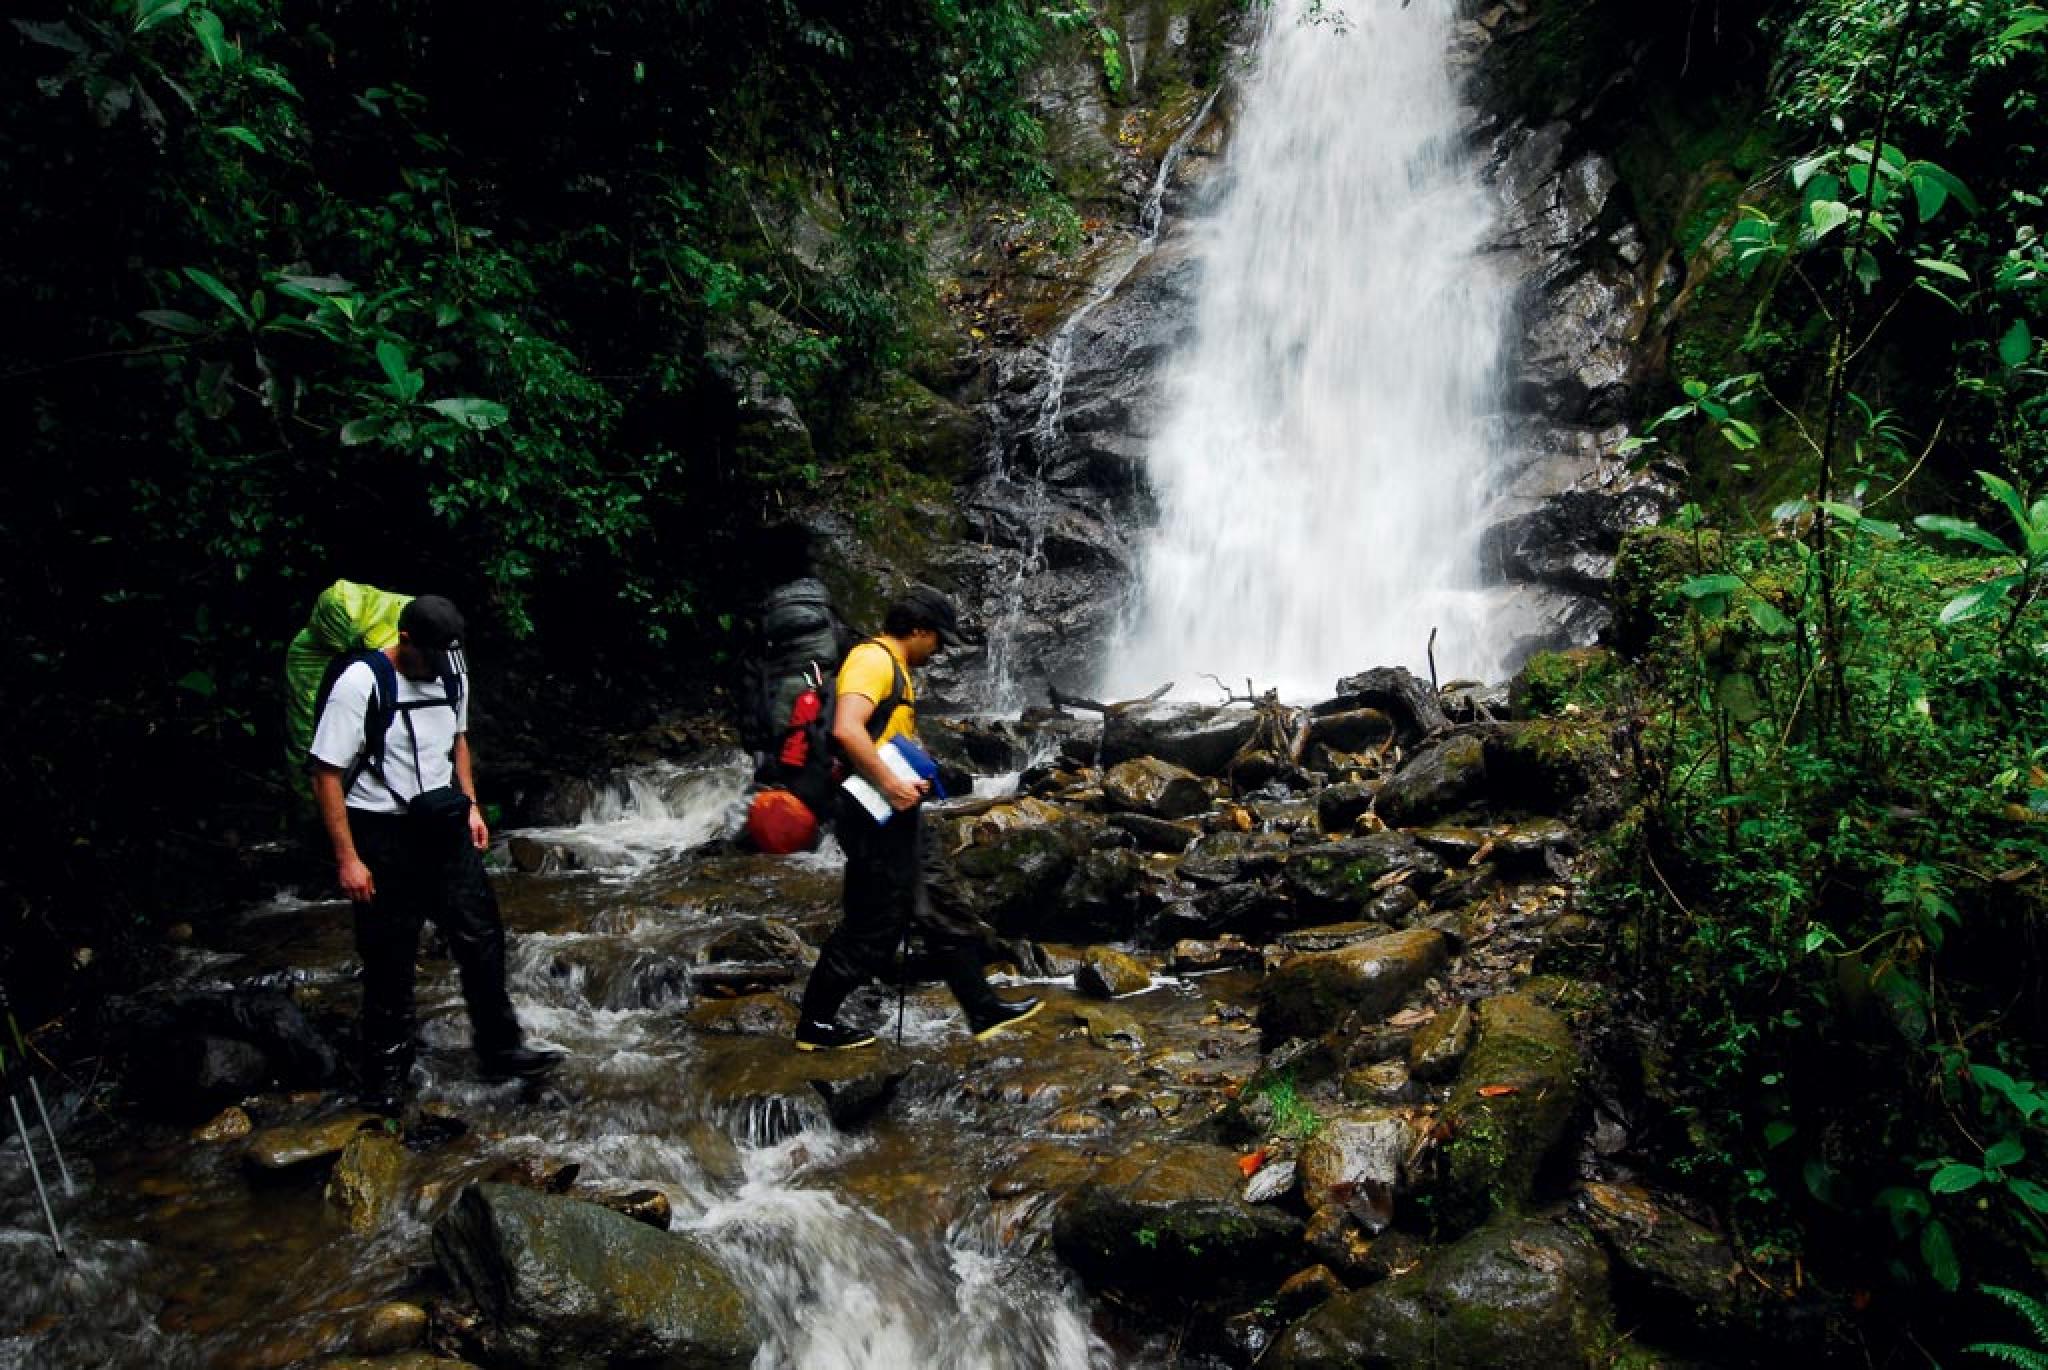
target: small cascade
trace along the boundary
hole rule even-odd
[[[1503,464],[1498,450],[1499,368],[1512,291],[1483,255],[1496,215],[1462,138],[1462,110],[1447,58],[1459,9],[1457,0],[1347,6],[1339,25],[1313,0],[1272,5],[1230,150],[1227,193],[1196,230],[1202,271],[1194,340],[1166,365],[1163,419],[1149,438],[1148,469],[1162,512],[1142,555],[1134,606],[1105,666],[1107,698],[1173,679],[1186,693],[1212,675],[1304,698],[1326,693],[1340,676],[1377,663],[1423,668],[1432,633],[1445,675],[1495,677],[1500,668],[1496,596],[1477,587],[1480,517]]]
[[[995,713],[1015,713],[1025,704],[1018,668],[1018,630],[1025,613],[1025,588],[1031,577],[1045,570],[1044,537],[1054,503],[1043,472],[1065,444],[1064,411],[1078,337],[1089,317],[1112,298],[1157,247],[1165,217],[1165,199],[1174,174],[1193,141],[1206,124],[1221,90],[1213,90],[1163,156],[1138,213],[1135,237],[1110,256],[1098,274],[1087,298],[1061,324],[1044,344],[1045,375],[1034,420],[1025,431],[1000,434],[993,447],[991,488],[1022,524],[1020,558],[988,630],[988,705]]]
[[[518,835],[555,850],[563,864],[575,869],[615,873],[632,872],[717,838],[735,826],[752,771],[747,757],[736,752],[693,766],[665,763],[630,769],[594,784],[574,824],[521,830]]]

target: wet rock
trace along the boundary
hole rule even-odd
[[[941,863],[929,885],[934,903],[943,911],[951,911],[989,923],[1010,936],[1042,935],[1048,914],[1057,908],[1058,895],[1088,849],[1087,830],[1079,824],[1050,823],[1004,831],[953,853]]]
[[[1361,1281],[1370,1275],[1377,1241],[1355,1214],[1344,1206],[1313,1210],[1304,1231],[1304,1247],[1308,1254],[1354,1281]]]
[[[1283,886],[1300,906],[1312,910],[1354,914],[1366,907],[1399,873],[1406,873],[1407,882],[1420,889],[1427,889],[1443,871],[1441,860],[1402,834],[1386,832],[1335,842],[1323,843],[1290,852],[1283,874]]]
[[[1246,1203],[1254,1204],[1275,1202],[1285,1199],[1296,1191],[1300,1177],[1300,1163],[1295,1160],[1270,1161],[1258,1169],[1244,1184],[1241,1195]]]
[[[1182,853],[1200,834],[1199,828],[1189,822],[1162,819],[1139,813],[1117,813],[1107,816],[1106,825],[1131,836],[1141,850],[1161,854],[1176,855]]]
[[[1724,1239],[1636,1187],[1589,1182],[1581,1193],[1575,1209],[1601,1238],[1615,1264],[1617,1292],[1631,1311],[1680,1335],[1694,1333],[1702,1326],[1726,1325],[1738,1311],[1737,1263],[1732,1248]]]
[[[1136,958],[1109,948],[1091,948],[1075,977],[1076,986],[1081,992],[1097,998],[1112,999],[1150,989],[1152,982],[1151,977],[1145,966]]]
[[[1381,891],[1364,910],[1367,919],[1386,926],[1400,927],[1412,924],[1418,912],[1423,906],[1421,896],[1406,883],[1391,886]]]
[[[1262,937],[1271,927],[1295,921],[1293,905],[1275,881],[1254,881],[1227,885],[1198,894],[1192,904],[1196,923],[1200,931],[1233,931],[1249,937]]]
[[[1274,1298],[1281,1315],[1288,1320],[1296,1319],[1314,1308],[1347,1291],[1347,1286],[1328,1266],[1319,1264],[1297,1272],[1282,1283]]]
[[[1538,1219],[1504,1221],[1481,1230],[1430,1257],[1416,1271],[1330,1300],[1284,1334],[1261,1364],[1277,1370],[1406,1370],[1419,1366],[1486,1368],[1490,1370],[1557,1370],[1606,1364],[1609,1337],[1605,1258],[1590,1237],[1557,1223]]]
[[[1556,652],[1538,653],[1528,658],[1509,685],[1513,717],[1524,720],[1555,715],[1582,701],[1596,703],[1613,684],[1621,669],[1617,655],[1605,648],[1585,647]]]
[[[1090,1043],[1109,1050],[1135,1052],[1143,1050],[1145,1043],[1144,1030],[1138,1019],[1123,1010],[1091,1005],[1077,1005],[1072,1010],[1072,1017],[1082,1024]]]
[[[326,1203],[338,1210],[348,1228],[359,1235],[375,1230],[397,1199],[405,1183],[406,1151],[396,1136],[382,1130],[359,1132],[350,1137],[337,1159],[325,1187]]]
[[[1228,830],[1204,835],[1190,848],[1177,868],[1181,878],[1199,886],[1216,887],[1266,876],[1279,871],[1291,845],[1285,834]]]
[[[799,1014],[796,1006],[780,994],[759,993],[733,998],[704,1000],[692,1006],[684,1018],[697,1031],[715,1035],[740,1035],[788,1037],[793,1035]]]
[[[1487,779],[1488,751],[1481,737],[1463,732],[1440,740],[1415,753],[1382,786],[1376,800],[1376,812],[1391,825],[1407,827],[1425,823],[1473,804],[1483,793]]]
[[[1210,805],[1209,790],[1200,777],[1187,770],[1157,758],[1147,757],[1118,763],[1106,771],[1102,784],[1105,800],[1115,809],[1167,820],[1184,818],[1204,812]]]
[[[854,1073],[841,1075],[837,1078],[813,1080],[812,1084],[822,1099],[834,1127],[842,1131],[854,1131],[884,1111],[893,1100],[906,1071],[878,1064]]]
[[[1293,957],[1268,976],[1259,989],[1259,1020],[1263,1038],[1268,1045],[1294,1037],[1318,1037],[1348,1017],[1373,1019],[1388,1011],[1448,962],[1448,946],[1442,935],[1433,931],[1411,930],[1382,936],[1350,947]]]
[[[245,1110],[231,1105],[192,1133],[195,1141],[211,1143],[241,1139],[251,1134],[254,1124]]]
[[[1444,858],[1447,863],[1462,866],[1470,862],[1488,843],[1490,835],[1477,829],[1468,827],[1439,826],[1415,830],[1410,835],[1420,844]]]
[[[615,1364],[739,1370],[750,1364],[759,1341],[744,1294],[706,1246],[688,1234],[662,1233],[596,1205],[505,1186],[471,1185],[434,1229],[434,1252],[444,1272],[479,1305],[491,1326],[494,1361],[541,1370],[599,1370]]]
[[[1410,1070],[1402,1061],[1390,1060],[1363,1066],[1346,1073],[1341,1083],[1343,1097],[1353,1101],[1391,1104],[1404,1101],[1413,1093]]]
[[[1455,723],[1492,722],[1506,718],[1510,711],[1510,692],[1506,684],[1454,683],[1444,686],[1443,703],[1447,716]]]
[[[1257,962],[1259,956],[1258,949],[1237,938],[1227,937],[1214,940],[1184,939],[1173,943],[1169,963],[1174,973],[1182,975],[1199,974]]]
[[[1469,1003],[1461,1003],[1443,1009],[1418,1031],[1409,1048],[1408,1067],[1417,1079],[1433,1082],[1445,1080],[1453,1075],[1469,1050],[1476,1028],[1476,1017]]]
[[[796,977],[796,968],[780,963],[728,964],[697,966],[689,971],[688,984],[699,995],[732,998],[758,995],[768,990],[793,983]],[[668,995],[657,987],[651,994],[643,993],[642,1001],[660,1005]]]
[[[1360,753],[1379,747],[1393,735],[1395,728],[1394,721],[1387,713],[1375,708],[1362,708],[1316,715],[1310,722],[1309,742],[1337,752]]]
[[[808,947],[800,935],[786,923],[770,919],[749,922],[721,934],[705,946],[702,959],[707,962],[800,964],[807,959]]]
[[[1553,855],[1577,850],[1578,840],[1575,831],[1563,821],[1553,818],[1534,818],[1510,825],[1496,832],[1491,839],[1492,852],[1497,858],[1522,867],[1541,866]]]
[[[525,874],[543,874],[574,867],[563,847],[520,834],[515,834],[506,841],[506,853],[514,869]]]
[[[1095,849],[1085,853],[1060,893],[1058,926],[1078,932],[1114,936],[1127,935],[1148,909],[1158,907],[1157,878],[1140,853],[1126,849]]]
[[[1287,953],[1298,954],[1328,951],[1352,945],[1384,935],[1387,929],[1375,922],[1363,920],[1336,924],[1321,925],[1284,932],[1276,938],[1275,944]]]
[[[1618,776],[1611,733],[1604,724],[1564,720],[1537,720],[1498,728],[1486,750],[1485,768],[1491,790],[1500,805],[1539,813],[1599,815],[1605,811],[1599,800],[1614,789]]]
[[[1289,759],[1269,750],[1256,749],[1242,752],[1232,761],[1226,772],[1234,795],[1246,796],[1264,792],[1279,792],[1309,788],[1312,783],[1306,773]]]
[[[1072,1109],[1054,1115],[1046,1124],[1047,1131],[1056,1136],[1071,1138],[1093,1138],[1107,1135],[1112,1129],[1111,1121],[1101,1113],[1091,1109]]]
[[[189,990],[109,1002],[104,1012],[108,1031],[125,1045],[135,1063],[129,1077],[146,1103],[161,1113],[196,1120],[247,1095],[268,1088],[316,1088],[330,1084],[342,1075],[341,1057],[289,994],[277,989]]]
[[[375,1115],[361,1111],[351,1111],[303,1123],[282,1125],[257,1130],[249,1136],[244,1157],[260,1169],[278,1171],[329,1159],[339,1154],[359,1131],[380,1121]]]
[[[479,1179],[484,1182],[519,1186],[542,1192],[558,1194],[567,1193],[574,1185],[581,1171],[581,1163],[530,1153],[510,1157],[489,1168]]]
[[[745,1162],[737,1145],[724,1130],[704,1119],[695,1119],[683,1125],[680,1139],[687,1148],[699,1169],[709,1183],[722,1190],[736,1190],[745,1180]]]
[[[1342,1208],[1357,1217],[1368,1232],[1378,1233],[1392,1222],[1395,1195],[1414,1139],[1413,1126],[1405,1116],[1388,1110],[1372,1110],[1326,1120],[1304,1147],[1300,1158],[1303,1196],[1313,1209]]]
[[[1102,762],[1109,767],[1134,758],[1154,758],[1199,775],[1218,777],[1250,739],[1257,727],[1257,716],[1251,709],[1237,706],[1210,707],[1160,704],[1125,711],[1107,719],[1102,741]]]
[[[322,1370],[478,1370],[469,1362],[442,1357],[423,1351],[415,1351],[392,1355],[381,1355],[368,1358],[352,1356],[320,1362]]]
[[[1403,667],[1378,667],[1338,681],[1336,698],[1316,706],[1312,712],[1319,718],[1367,709],[1376,710],[1390,718],[1403,742],[1412,742],[1448,726],[1448,720],[1432,688]]]
[[[389,1356],[414,1350],[425,1341],[429,1326],[428,1312],[418,1304],[401,1301],[393,1301],[374,1306],[350,1328],[347,1340],[352,1350],[359,1355]],[[444,1367],[456,1362],[438,1362]]]
[[[628,1190],[602,1191],[590,1196],[590,1200],[602,1207],[660,1231],[667,1231],[672,1221],[672,1205],[667,1193],[650,1187]]]
[[[1335,835],[1350,833],[1359,819],[1372,809],[1378,785],[1366,783],[1341,783],[1326,787],[1317,797],[1317,822],[1324,833]]]
[[[1527,989],[1483,1001],[1479,1007],[1477,1039],[1462,1066],[1443,1115],[1445,1171],[1440,1209],[1454,1220],[1520,1209],[1533,1196],[1540,1167],[1560,1140],[1577,1106],[1582,1057],[1566,1022],[1535,993]]]
[[[1284,1274],[1301,1235],[1301,1221],[1267,1205],[1248,1205],[1237,1196],[1242,1179],[1235,1153],[1223,1147],[1177,1144],[1124,1156],[1098,1182],[1083,1187],[1056,1217],[1053,1238],[1058,1255],[1090,1288],[1164,1310],[1264,1293]]]

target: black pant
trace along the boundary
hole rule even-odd
[[[505,938],[498,906],[479,854],[463,832],[426,834],[407,816],[349,810],[348,818],[358,854],[372,872],[375,899],[354,909],[355,944],[363,969],[363,1006],[359,1025],[366,1081],[388,1085],[402,1084],[413,1057],[415,960],[421,924],[431,919],[441,931],[457,965],[477,1053],[487,1055],[519,1047],[523,1039],[505,987]]]
[[[930,915],[924,884],[921,809],[897,812],[887,823],[877,824],[857,802],[842,794],[835,828],[846,858],[842,921],[825,943],[803,995],[802,1014],[808,1021],[831,1021],[848,994],[887,968],[910,930],[919,932],[956,999],[971,1016],[985,1015],[1000,1003],[982,975],[981,942],[945,926]]]

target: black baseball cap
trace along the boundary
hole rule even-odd
[[[898,596],[893,607],[904,611],[922,626],[931,628],[944,646],[957,647],[965,642],[959,627],[956,610],[948,597],[930,586],[915,583]]]
[[[434,674],[445,674],[455,667],[449,654],[459,651],[463,644],[465,625],[462,615],[450,600],[436,595],[424,595],[415,598],[405,605],[399,616],[398,628],[424,656]]]

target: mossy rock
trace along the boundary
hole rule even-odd
[[[887,454],[909,471],[954,483],[969,474],[980,455],[986,439],[983,420],[972,411],[945,399],[908,376],[898,372],[887,375],[875,395],[858,406],[850,420],[851,450]]]
[[[1437,1212],[1454,1227],[1481,1220],[1490,1214],[1520,1210],[1532,1200],[1540,1171],[1577,1111],[1584,1061],[1566,1020],[1539,995],[1523,991],[1486,1000],[1479,1007],[1478,1037],[1461,1068],[1442,1118],[1450,1137],[1444,1148],[1444,1174],[1438,1193]]]
[[[1379,789],[1374,810],[1389,824],[1405,827],[1419,825],[1465,809],[1479,799],[1487,783],[1488,750],[1482,737],[1472,733],[1461,733],[1428,745],[1414,755]]]
[[[983,920],[1012,936],[1036,935],[1087,848],[1087,833],[1077,824],[1053,823],[998,832],[989,841],[972,845],[944,860],[933,873],[930,892],[943,911],[955,911]]]
[[[1336,914],[1354,914],[1370,905],[1380,892],[1379,881],[1404,870],[1410,873],[1408,883],[1424,891],[1443,875],[1443,862],[1435,854],[1401,833],[1384,832],[1342,841],[1322,843],[1297,849],[1288,856],[1283,872],[1283,884],[1301,908]]]
[[[1636,529],[1625,536],[1617,552],[1609,597],[1614,616],[1608,638],[1619,651],[1632,656],[1642,654],[1655,642],[1667,620],[1677,614],[1677,588],[1687,580],[1706,573],[1720,561],[1721,541],[1718,532],[1696,532],[1666,527]]]
[[[1555,1220],[1536,1218],[1499,1221],[1432,1255],[1411,1273],[1333,1298],[1289,1329],[1260,1363],[1274,1370],[1561,1370],[1605,1365],[1612,1337],[1604,1253],[1583,1231]]]
[[[1590,801],[1594,817],[1614,807],[1619,778],[1611,726],[1595,720],[1537,719],[1502,726],[1487,740],[1485,765],[1490,797],[1504,809],[1549,814],[1583,813]]]
[[[1616,654],[1603,648],[1591,647],[1539,653],[1529,658],[1511,684],[1510,707],[1514,718],[1525,719],[1556,716],[1574,705],[1583,711],[1598,712],[1613,705],[1622,669]]]
[[[1236,1153],[1226,1147],[1187,1143],[1126,1155],[1096,1182],[1083,1187],[1060,1209],[1052,1235],[1059,1257],[1091,1288],[1161,1312],[1267,1294],[1298,1262],[1303,1221],[1270,1205],[1246,1205],[1238,1195],[1243,1180]]]
[[[623,1364],[691,1370],[739,1369],[751,1363],[759,1342],[746,1296],[705,1244],[690,1235],[661,1232],[600,1206],[511,1186],[483,1184],[470,1186],[434,1229],[434,1251],[449,1279],[475,1299],[491,1326],[492,1364],[583,1370]]]
[[[1270,1045],[1295,1037],[1316,1038],[1354,1017],[1362,1021],[1376,1019],[1393,1008],[1449,962],[1448,942],[1441,933],[1426,929],[1411,929],[1336,949],[1293,957],[1267,976],[1259,991],[1259,1021],[1264,1040]]]

